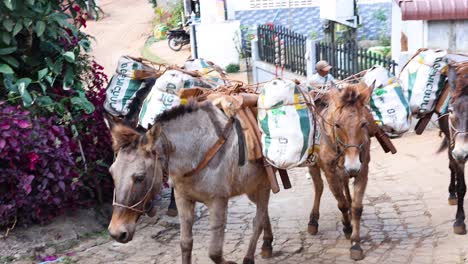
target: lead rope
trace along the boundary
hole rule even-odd
[[[147,212],[145,209],[145,211],[135,208],[144,202],[153,189],[154,187],[155,178],[156,178],[154,174],[153,175],[151,185],[147,191],[145,195],[140,201],[135,204],[131,206],[129,206],[122,204],[116,202],[116,192],[114,187],[113,200],[113,206],[116,206],[131,210],[139,213],[143,214]],[[167,172],[168,168],[168,161],[169,157],[168,153],[170,150],[168,149],[170,145],[166,144],[165,145],[167,146],[164,146],[166,157],[165,165],[163,169],[163,175],[169,173]],[[161,137],[164,137],[164,140],[166,143],[169,142],[165,134],[161,132]],[[159,155],[155,155],[155,166],[156,166],[156,161],[159,157]],[[156,171],[156,167],[153,169]]]
[[[144,202],[152,190],[154,185],[155,178],[153,174],[151,185],[149,189],[147,191],[145,195],[140,201],[135,204],[131,206],[124,205],[116,202],[116,192],[114,187],[113,202],[112,206],[116,206],[131,210],[142,214],[146,213],[147,212],[142,210],[135,208]]]

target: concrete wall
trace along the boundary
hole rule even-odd
[[[419,48],[444,49],[452,53],[457,53],[461,52],[468,53],[468,20],[448,21],[424,21],[420,20],[402,21],[401,16],[401,10],[398,4],[392,3],[392,58],[401,66],[405,65],[408,60],[414,55]],[[402,33],[408,39],[402,42]],[[403,50],[405,41],[407,45],[407,51]]]
[[[313,7],[298,8],[263,9],[257,10],[238,10],[234,12],[235,14],[234,18],[241,21],[241,24],[253,29],[259,24],[272,23],[286,26],[300,34],[322,38],[323,36],[323,28],[320,16],[320,9],[318,5]],[[386,34],[390,38],[391,28],[391,13],[392,7],[390,1],[377,2],[358,2],[358,9],[360,20],[362,25],[358,28],[358,37],[360,40],[367,39],[374,40],[379,38],[382,32]],[[380,12],[387,16],[387,22],[380,21],[374,17]]]
[[[217,23],[221,22],[225,20],[224,9],[224,4],[223,0],[202,0],[204,1],[200,1],[200,11],[201,23]]]
[[[427,48],[433,48],[445,49],[451,52],[468,52],[468,20],[460,20],[456,21],[427,21]]]
[[[226,0],[226,6],[228,13],[228,19],[231,20],[235,19],[235,12],[239,10],[248,10],[250,5],[248,0]]]
[[[213,62],[224,68],[231,63],[239,64],[239,54],[236,45],[240,44],[234,41],[236,38],[240,40],[239,31],[240,24],[239,21],[224,21],[226,22],[214,23],[201,23],[196,25],[196,33],[198,56],[200,58],[204,58]]]

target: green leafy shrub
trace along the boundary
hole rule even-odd
[[[226,72],[229,73],[235,73],[240,71],[240,67],[239,64],[234,64],[232,63],[226,66]]]
[[[89,71],[90,58],[82,53],[90,50],[90,38],[77,29],[81,26],[86,26],[85,13],[80,10],[88,8],[85,0],[64,1],[32,0],[22,1],[0,1],[0,11],[2,15],[0,31],[0,85],[2,92],[2,97],[13,103],[19,100],[34,113],[45,110],[55,112],[62,116],[66,113],[67,108],[90,113],[94,111],[94,107],[85,97],[85,88],[82,76]],[[70,97],[57,97],[54,89],[61,89],[69,92]]]
[[[172,28],[175,28],[179,26],[179,22],[180,24],[182,21],[182,17],[184,10],[183,2],[181,1],[177,1],[177,3],[170,12],[171,14],[167,22],[168,26]]]
[[[0,140],[0,153],[9,149],[9,154],[0,155],[0,226],[6,225],[15,219],[20,223],[46,222],[66,209],[82,205],[90,205],[98,201],[108,200],[112,198],[112,180],[107,171],[113,155],[108,131],[103,121],[103,104],[107,79],[102,68],[87,53],[90,49],[90,41],[91,37],[80,31],[80,27],[86,27],[86,9],[95,1],[76,0],[60,1],[38,0],[0,0],[0,96],[1,121],[0,129],[1,139],[8,137],[8,141]]]

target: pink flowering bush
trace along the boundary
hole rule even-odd
[[[106,75],[102,72],[103,67],[93,61],[91,70],[87,78],[89,85],[85,96],[95,107],[95,111],[89,114],[76,115],[68,124],[64,124],[63,118],[56,115],[50,114],[46,117],[34,116],[21,105],[14,106],[4,101],[0,101],[0,227],[9,225],[16,220],[21,224],[40,223],[45,223],[66,210],[82,206],[89,206],[111,200],[113,184],[107,169],[113,158],[109,132],[103,120],[105,93]],[[65,97],[65,92],[57,89],[56,94]],[[68,104],[69,111],[73,113],[73,106]]]
[[[91,37],[79,29],[86,26],[86,9],[95,1],[76,0],[60,1],[36,0],[34,1],[0,1],[0,12],[3,16],[0,36],[0,229],[10,225],[16,221],[21,224],[45,223],[66,210],[82,206],[89,206],[111,200],[112,194],[112,180],[108,172],[108,167],[113,157],[109,133],[103,121],[103,104],[107,79],[102,67],[87,54],[90,50]]]
[[[79,189],[81,184],[78,178],[78,173],[72,153],[72,143],[64,128],[57,125],[57,118],[51,117],[47,118],[41,117],[32,119],[27,111],[23,110],[18,106],[12,106],[4,102],[0,102],[0,227],[17,220],[22,223],[38,222],[43,223],[62,213],[64,209],[73,206],[79,198]]]

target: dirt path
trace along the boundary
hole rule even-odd
[[[85,32],[95,37],[96,41],[92,45],[93,49],[92,54],[96,57],[96,61],[104,66],[106,74],[111,75],[116,67],[118,58],[123,55],[132,55],[138,57],[142,56],[140,51],[151,31],[152,27],[151,21],[154,16],[154,12],[150,3],[146,0],[102,0],[99,4],[105,13],[104,18],[98,21],[89,21]]]

